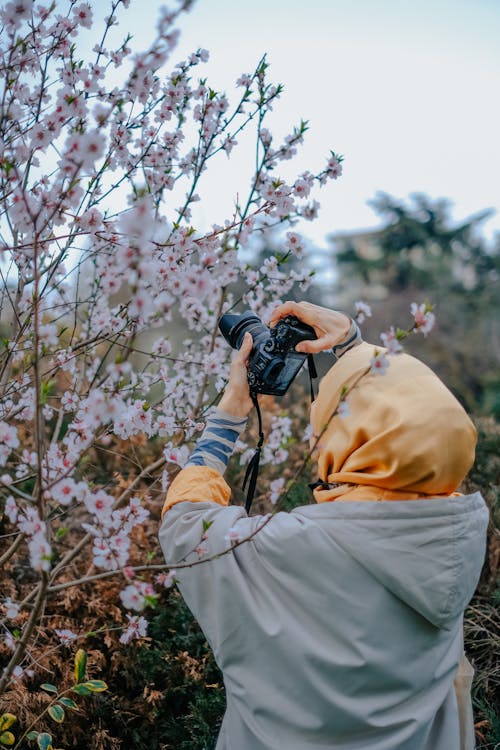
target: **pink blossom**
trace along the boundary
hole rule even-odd
[[[12,524],[16,523],[18,515],[18,510],[16,502],[13,496],[8,496],[5,503],[5,513],[7,517]]]
[[[190,453],[188,446],[185,445],[177,447],[173,447],[171,443],[167,443],[164,449],[164,455],[167,462],[173,463],[183,467],[187,461]]]
[[[106,522],[112,510],[114,503],[114,498],[103,490],[98,490],[93,493],[87,493],[84,500],[87,510],[95,515],[99,520]]]
[[[53,499],[63,505],[69,505],[73,499],[76,499],[80,494],[80,490],[76,482],[72,479],[68,477],[58,482],[51,488],[50,493]]]
[[[115,556],[106,539],[97,537],[94,539],[93,550],[93,558],[95,566],[104,570],[117,570],[119,566]],[[92,529],[82,523],[82,527],[92,533]]]
[[[51,323],[47,323],[39,326],[39,336],[41,341],[47,346],[56,346],[58,342],[58,332],[57,325]]]
[[[431,308],[428,303],[417,304],[415,302],[411,304],[410,310],[414,318],[415,330],[422,333],[425,336],[431,331],[435,323],[435,315],[432,313]]]
[[[34,570],[47,572],[51,570],[52,549],[46,538],[44,533],[37,533],[31,537],[28,543],[28,547],[30,558],[30,563]]]
[[[394,354],[403,351],[403,348],[398,340],[397,333],[392,325],[389,330],[389,331],[381,333],[380,336],[382,340],[384,346],[387,350],[388,354]]]
[[[134,584],[130,584],[120,592],[120,598],[124,607],[127,609],[131,609],[140,612],[148,605],[148,601],[146,597],[154,596],[154,590],[151,585],[151,584],[138,581]]]
[[[285,480],[282,476],[270,482],[269,488],[270,490],[270,495],[269,499],[273,505],[277,502],[282,493],[285,484]]]
[[[270,131],[266,128],[261,128],[260,131],[260,138],[264,146],[269,146],[272,140],[272,135]]]
[[[242,74],[237,80],[236,82],[236,86],[241,87],[249,88],[251,86],[252,78],[250,75],[246,74]]]
[[[143,616],[132,616],[127,613],[127,618],[129,619],[129,623],[126,629],[120,637],[119,640],[122,644],[127,645],[134,639],[138,639],[145,636],[147,632],[148,623]]]
[[[9,596],[4,600],[5,614],[6,618],[10,620],[14,620],[18,616],[20,609],[20,605],[16,602],[14,602]]]
[[[68,645],[72,642],[79,636],[75,633],[69,629],[55,629],[55,632],[59,638],[60,642],[64,645]]]
[[[4,9],[0,11],[0,16],[2,23],[9,27],[18,28],[23,20],[30,17],[33,9],[34,0],[14,0],[11,2],[6,2]]]
[[[16,427],[5,422],[0,422],[0,443],[2,443],[8,448],[13,449],[18,448],[20,444]]]
[[[293,189],[294,187],[294,193],[297,197],[304,198],[308,197],[311,190],[311,186],[308,182],[303,179],[297,179],[294,184]]]
[[[297,257],[301,257],[302,253],[302,239],[300,235],[295,232],[287,232],[286,237],[286,246],[287,250],[292,250]]]
[[[373,374],[385,375],[388,367],[389,367],[389,360],[385,354],[380,350],[375,350],[373,356],[370,361],[371,366],[370,373]]]
[[[12,678],[15,680],[20,680],[25,677],[30,678],[34,676],[34,670],[30,669],[24,669],[18,664],[12,671]]]
[[[15,651],[16,647],[16,640],[12,633],[11,632],[7,630],[3,641],[4,646],[10,651]]]
[[[241,538],[239,530],[234,526],[229,529],[224,537],[224,541],[230,544],[231,546],[239,542]]]
[[[166,573],[160,573],[156,575],[155,580],[156,583],[161,586],[168,589],[172,587],[176,582],[176,570],[172,569]]]
[[[348,400],[344,397],[339,403],[337,409],[337,413],[340,418],[344,419],[350,416],[350,406]]]
[[[358,323],[361,324],[367,319],[365,318],[372,317],[371,307],[363,301],[359,301],[355,303],[355,309],[356,313],[355,318]]]
[[[92,24],[92,10],[89,4],[84,2],[77,6],[73,6],[73,18],[82,26],[86,28],[91,28]]]
[[[236,146],[238,143],[234,137],[228,136],[227,136],[224,141],[222,145],[223,150],[227,153],[228,157],[229,157],[234,146]]]
[[[336,179],[342,175],[343,169],[339,157],[332,153],[332,156],[329,158],[327,166],[327,176],[333,179]]]
[[[80,400],[78,394],[74,392],[66,391],[61,398],[61,405],[63,406],[64,410],[69,412],[77,409]]]

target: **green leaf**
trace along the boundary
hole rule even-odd
[[[42,381],[41,385],[40,402],[44,406],[47,402],[47,400],[52,391],[56,381],[54,380],[47,381],[49,382]]]
[[[78,683],[82,682],[85,678],[87,658],[86,652],[82,649],[78,649],[78,650],[75,656],[74,669],[75,681]]]
[[[58,690],[57,687],[52,684],[48,683],[44,683],[40,685],[41,689],[42,689],[50,693],[58,694]]]
[[[87,687],[89,691],[94,692],[102,692],[108,690],[108,687],[105,681],[99,680],[89,680],[82,684],[82,686]]]
[[[11,746],[15,743],[15,738],[13,734],[8,731],[4,731],[0,736],[0,743],[7,746]]]
[[[214,521],[209,521],[203,520],[203,532],[206,532],[212,526],[213,522]]]
[[[14,724],[17,719],[16,716],[10,713],[5,713],[0,716],[0,733],[7,729]]]
[[[38,735],[37,739],[37,743],[40,750],[53,750],[52,737],[49,733],[43,732]]]
[[[62,723],[64,721],[65,715],[64,709],[60,705],[56,704],[49,707],[48,712],[51,718],[58,723]]]
[[[61,697],[58,702],[68,708],[75,709],[73,710],[78,710],[78,706],[72,699],[65,697]]]
[[[34,731],[30,731],[27,735],[27,739],[30,740],[37,740],[39,733],[38,731],[32,730]]]
[[[79,695],[89,695],[91,691],[86,687],[84,683],[83,683],[75,685],[72,689],[72,691]]]

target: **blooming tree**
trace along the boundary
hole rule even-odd
[[[269,81],[267,60],[261,59],[253,72],[238,77],[233,101],[197,73],[209,55],[203,48],[166,70],[178,37],[175,25],[179,14],[189,9],[190,0],[178,0],[175,9],[162,9],[155,39],[147,51],[133,51],[129,34],[113,48],[108,40],[130,0],[112,0],[102,29],[95,29],[91,4],[70,0],[45,4],[36,0],[14,0],[1,5],[0,90],[0,258],[1,288],[0,421],[1,562],[7,574],[19,560],[30,560],[32,588],[22,595],[11,585],[8,597],[1,598],[0,637],[11,656],[0,676],[0,691],[31,667],[29,647],[47,602],[61,585],[76,585],[94,575],[119,573],[123,580],[121,603],[130,612],[122,644],[146,633],[146,621],[137,613],[154,600],[156,587],[173,585],[172,570],[148,581],[129,565],[131,537],[149,515],[136,489],[144,477],[166,489],[170,473],[186,460],[205,413],[227,378],[229,351],[217,331],[218,317],[241,301],[263,317],[296,284],[307,286],[309,276],[287,271],[286,261],[302,251],[301,237],[290,226],[281,250],[255,269],[242,260],[240,252],[255,235],[279,224],[293,225],[298,218],[314,219],[319,205],[312,191],[342,173],[341,157],[330,151],[322,170],[301,172],[289,184],[279,177],[280,163],[294,157],[308,127],[303,121],[280,143],[275,143],[265,120],[283,89]],[[192,209],[209,165],[231,157],[243,130],[254,132],[255,170],[248,185],[234,185],[235,205],[231,217],[219,217],[207,232],[192,225]],[[285,460],[289,421],[276,416],[269,442],[268,461]],[[124,457],[138,466],[134,482],[108,476],[105,456],[119,449]],[[160,445],[156,459],[143,466],[136,450],[141,440]],[[90,29],[98,42],[86,59],[80,35]],[[69,628],[58,629],[61,644],[71,643],[77,635]],[[180,341],[176,332],[179,319],[189,333]],[[141,333],[153,332],[151,345],[145,350]],[[235,293],[236,281],[246,289],[243,301]],[[92,550],[92,568],[88,570],[88,550]]]

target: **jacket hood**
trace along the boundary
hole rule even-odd
[[[468,496],[388,503],[336,502],[301,508],[295,512],[314,518],[333,541],[357,561],[380,584],[435,626],[441,628],[452,627],[471,599],[478,582],[484,560],[488,519],[488,510],[479,492]]]

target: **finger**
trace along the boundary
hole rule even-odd
[[[329,335],[326,335],[314,340],[308,340],[300,342],[296,345],[295,349],[297,352],[314,354],[331,349],[334,344],[333,336]]]
[[[303,316],[303,308],[299,306],[302,303],[297,303],[292,301],[288,301],[278,306],[273,312],[271,316],[269,325],[272,327],[281,319],[289,315],[294,315],[301,318],[305,322],[304,318],[300,316],[300,312]]]

